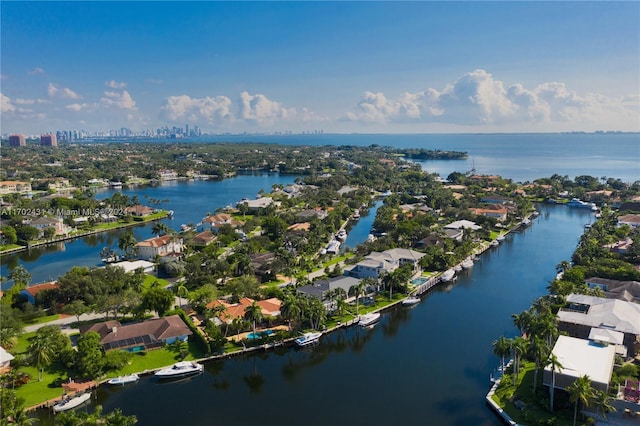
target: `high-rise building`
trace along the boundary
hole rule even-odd
[[[11,134],[9,137],[9,145],[12,146],[26,146],[26,139],[24,134]]]
[[[41,139],[40,137],[41,142],[41,146],[44,146],[57,147],[57,140],[56,135],[52,134],[44,134],[46,135],[41,135]]]

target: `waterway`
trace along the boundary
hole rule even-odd
[[[260,190],[271,193],[273,185],[281,184],[285,186],[294,182],[296,176],[273,173],[251,173],[238,176],[220,181],[169,181],[157,186],[146,186],[122,189],[122,193],[131,197],[137,196],[142,204],[151,205],[152,200],[169,200],[158,207],[174,211],[174,219],[163,219],[164,223],[172,229],[179,230],[181,224],[198,223],[208,214],[228,205],[233,205],[244,198],[255,198]],[[100,251],[105,247],[109,247],[118,252],[118,240],[125,233],[132,229],[135,237],[139,241],[152,237],[151,226],[141,225],[131,228],[111,231],[65,242],[35,248],[1,257],[1,274],[6,277],[13,268],[20,264],[26,268],[31,275],[31,282],[36,283],[55,279],[75,266],[101,266]],[[99,200],[108,197],[118,190],[110,189],[103,189],[96,196]],[[9,288],[12,282],[4,283],[4,289]]]
[[[97,400],[107,412],[119,407],[126,414],[136,414],[140,426],[185,424],[196,425],[227,424],[245,425],[282,423],[314,425],[340,424],[365,425],[412,424],[454,425],[501,425],[500,421],[484,402],[484,397],[489,388],[489,375],[500,361],[492,354],[492,341],[502,335],[509,337],[517,334],[510,315],[528,308],[533,299],[546,293],[546,287],[555,275],[555,265],[571,256],[586,223],[592,220],[591,212],[564,206],[538,205],[541,214],[528,229],[511,235],[501,245],[486,252],[471,270],[462,272],[458,280],[446,287],[438,287],[424,297],[421,303],[412,308],[396,307],[385,313],[379,324],[369,331],[354,326],[323,337],[319,345],[308,350],[286,349],[206,364],[205,374],[181,382],[161,383],[151,377],[145,377],[137,384],[114,388],[102,387],[96,392]],[[41,412],[45,425],[51,417]]]
[[[375,220],[378,208],[383,204],[382,200],[377,200],[368,210],[365,215],[364,212],[357,221],[353,221],[351,226],[349,228],[347,238],[343,246],[353,249],[358,245],[366,241],[370,233]]]

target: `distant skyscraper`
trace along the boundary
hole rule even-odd
[[[26,139],[24,134],[11,134],[9,137],[9,145],[12,146],[26,146]]]
[[[57,147],[57,140],[56,135],[52,134],[44,134],[46,135],[41,135],[41,146],[44,146]]]

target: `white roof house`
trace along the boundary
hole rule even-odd
[[[9,370],[10,362],[15,357],[8,352],[2,347],[0,347],[0,373],[3,373]]]
[[[154,263],[148,261],[142,260],[137,260],[135,261],[123,261],[111,264],[114,266],[119,267],[127,273],[133,272],[140,268],[142,268],[145,273],[152,272],[154,269]]]
[[[565,389],[573,383],[576,379],[585,375],[589,376],[593,387],[600,390],[606,391],[612,374],[615,358],[615,345],[601,344],[587,340],[560,335],[552,351],[562,367],[555,367],[555,389]],[[550,386],[552,382],[551,365],[547,365],[544,370],[543,377],[543,384]]]
[[[474,222],[466,220],[460,220],[451,223],[443,227],[446,229],[465,229],[478,230],[482,228],[482,227],[478,225]]]
[[[623,333],[627,333],[636,335],[640,335],[640,304],[633,303],[614,299],[609,299],[579,294],[569,294],[566,299],[570,305],[568,309],[561,309],[558,313],[558,320],[561,322],[566,322],[594,327],[606,328]],[[572,309],[572,306],[577,308],[581,307],[584,309]]]

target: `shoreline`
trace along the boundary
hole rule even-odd
[[[288,346],[289,347],[294,346],[296,337],[291,337],[280,341],[264,344],[241,349],[231,352],[212,355],[206,357],[193,359],[192,362],[203,363],[215,361],[221,361],[242,355],[246,355],[261,351],[268,351],[275,348]],[[438,272],[433,276],[428,278],[427,281],[414,288],[404,297],[394,301],[382,307],[371,310],[366,313],[381,313],[394,307],[402,303],[405,299],[414,295],[421,295],[429,291],[438,286],[442,282],[440,279],[444,272]],[[63,399],[61,396],[29,407],[25,407],[25,411],[29,412],[41,409],[47,409]],[[340,329],[358,324],[359,319],[359,315],[344,323],[340,323],[326,330],[322,331],[322,335],[332,333]],[[486,398],[487,402],[508,424],[517,425],[517,423],[510,421],[510,419],[496,403],[491,400],[488,393]],[[84,392],[89,389],[93,390],[105,385],[112,378],[106,378],[99,381],[91,381],[92,385],[82,390],[68,395],[73,395]],[[492,248],[495,248],[488,242],[484,241],[481,245],[472,252],[471,256],[480,256]],[[132,373],[144,377],[153,375],[157,371],[166,368],[170,368],[172,365],[168,365]],[[500,235],[505,236],[517,230],[526,228],[521,221]],[[496,382],[489,392],[491,396],[497,387]],[[525,218],[531,219],[533,212]],[[451,267],[461,266],[462,262]]]
[[[69,241],[93,235],[138,225],[143,225],[164,219],[168,216],[168,212],[165,211],[165,215],[161,217],[149,219],[137,222],[124,223],[112,228],[86,231],[76,235],[68,236],[62,236],[58,238],[46,241],[37,242],[23,246],[2,251],[0,251],[0,257],[11,254],[18,253],[24,251],[28,251],[33,248],[55,244],[60,242]]]

